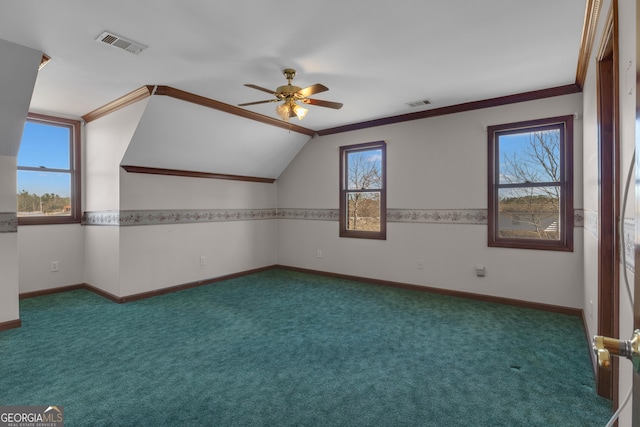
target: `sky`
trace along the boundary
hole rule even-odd
[[[69,153],[70,139],[70,129],[63,127],[26,121],[18,155],[18,166],[41,167],[69,170],[70,165]],[[66,173],[57,173],[33,171],[18,171],[17,184],[17,194],[24,190],[30,193],[40,195],[47,193],[52,193],[64,197],[70,197],[70,175]]]
[[[351,176],[355,171],[359,175],[366,170],[370,170],[373,166],[379,171],[381,171],[382,155],[382,149],[373,148],[368,150],[348,152],[348,159],[349,163],[348,167]],[[353,182],[354,178],[350,176],[349,185],[349,189],[357,188],[356,182]],[[370,185],[370,188],[379,188],[379,185]]]
[[[545,180],[550,179],[540,164],[536,162],[531,162],[531,157],[527,155],[527,150],[532,132],[522,132],[524,133],[505,134],[500,136],[499,140],[500,170],[501,174],[500,179],[500,183],[507,183],[511,181],[506,178],[507,171],[505,158],[513,158],[514,154],[518,161],[526,162],[538,175]],[[556,150],[555,156],[559,157],[560,153]],[[550,131],[554,132],[558,131]]]

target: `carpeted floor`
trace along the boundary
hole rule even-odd
[[[610,402],[596,396],[587,345],[581,319],[570,316],[335,279],[282,270],[272,270],[201,287],[120,305],[83,290],[21,300],[22,328],[0,332],[0,405],[64,405],[66,426],[584,426],[603,426],[611,415]]]

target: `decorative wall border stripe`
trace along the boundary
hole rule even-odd
[[[113,226],[130,226],[180,224],[254,220],[277,219],[288,219],[322,221],[339,221],[339,209],[296,209],[292,208],[276,209],[227,209],[205,210],[135,210],[113,211],[94,211],[84,212],[82,225]],[[467,224],[478,225],[487,225],[488,209],[387,209],[387,221],[391,223]],[[576,209],[574,213],[574,227],[584,227],[585,210]],[[596,219],[596,233],[597,231],[597,217]]]
[[[87,211],[83,213],[82,221],[82,225],[114,226],[120,226],[120,211]]]
[[[584,213],[585,220],[584,221],[584,229],[588,232],[597,240],[599,239],[598,220],[599,222],[598,216],[598,212],[586,209],[585,208]]]
[[[0,233],[17,232],[17,228],[18,224],[17,215],[15,212],[0,212]]]
[[[584,227],[585,221],[585,213],[584,209],[582,209],[574,208],[574,228],[577,227]]]
[[[399,223],[426,223],[449,224],[487,224],[488,213],[487,209],[389,209],[387,212],[387,221]]]
[[[257,220],[272,219],[276,219],[276,208],[272,209],[233,209],[211,210],[138,210],[85,212],[83,216],[83,225],[122,226],[162,225],[219,222]]]
[[[624,238],[624,247],[625,263],[626,269],[633,273],[635,272],[635,236],[636,218],[624,218],[622,231]],[[597,211],[588,210],[584,210],[585,216],[585,221],[584,228],[594,239],[599,240],[599,215]]]
[[[425,223],[448,224],[472,224],[487,225],[488,211],[487,209],[387,209],[387,221],[393,223]],[[339,209],[299,209],[287,208],[277,210],[277,218],[282,219],[317,220],[334,221],[339,221]],[[584,209],[574,209],[574,227],[584,227]]]
[[[339,209],[277,209],[277,219],[291,219],[312,220],[335,221],[339,220]]]
[[[635,274],[635,232],[636,222],[635,218],[625,218],[624,220],[622,233],[624,237],[624,248],[622,248],[624,252],[625,258],[626,269]]]

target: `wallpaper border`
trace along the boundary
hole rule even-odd
[[[204,210],[135,210],[113,211],[88,211],[84,213],[82,221],[83,225],[109,226],[132,226],[178,224],[277,219],[309,220],[318,221],[339,221],[339,209],[310,209],[286,208],[280,209],[268,208],[266,209],[226,209]],[[391,223],[467,224],[476,225],[487,225],[488,209],[387,209],[387,221]],[[581,209],[574,209],[574,227],[581,227],[585,226],[585,211]]]
[[[445,224],[473,224],[480,225],[487,224],[488,213],[487,209],[388,209],[387,214],[387,221],[394,223],[422,223]]]
[[[8,233],[17,232],[18,225],[17,214],[14,212],[0,212],[0,233]]]
[[[82,223],[86,225],[111,226],[132,226],[155,225],[182,224],[239,221],[274,219],[276,218],[276,209],[217,209],[215,210],[136,210],[114,211],[92,211],[84,213]]]

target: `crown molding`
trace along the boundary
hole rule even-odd
[[[292,124],[231,105],[195,94],[184,91],[168,86],[164,86],[146,85],[100,107],[82,116],[82,119],[87,123],[119,110],[129,105],[153,95],[163,95],[187,102],[214,109],[284,129],[293,132],[301,133],[311,136],[316,135],[314,130]]]
[[[221,111],[277,127],[290,131],[305,134],[313,137],[316,131],[288,123],[281,120],[253,112],[228,104],[198,95],[167,86],[157,86],[154,95],[163,95],[184,101]]]
[[[587,0],[581,39],[576,75],[576,85],[582,89],[585,82],[589,63],[594,43],[596,29],[601,6],[602,0]]]
[[[184,170],[169,169],[149,167],[139,166],[123,165],[121,166],[127,173],[135,173],[159,175],[175,176],[197,178],[217,179],[264,183],[272,183],[277,180],[273,178],[268,178],[247,176],[223,174],[204,172]]]
[[[313,136],[317,133],[320,136],[328,135],[415,120],[481,109],[546,98],[567,95],[582,92],[582,86],[576,83],[567,85],[476,101],[400,115],[340,126],[317,131],[292,124],[202,96],[167,86],[156,86],[150,85],[144,86],[93,111],[81,117],[86,122],[90,122],[127,106],[151,95],[161,95],[192,103],[274,126],[291,131]]]
[[[326,129],[318,131],[318,136],[323,136],[332,134],[364,129],[379,126],[445,115],[517,103],[552,97],[577,93],[581,93],[581,88],[574,84],[567,85],[500,97],[460,104],[412,113],[394,116],[363,122]]]
[[[153,92],[154,86],[144,86],[100,107],[82,116],[82,119],[87,123],[114,112],[145,98],[149,97]]]

